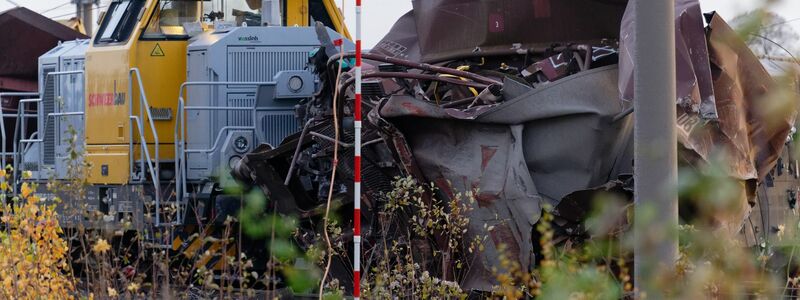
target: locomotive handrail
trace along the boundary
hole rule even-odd
[[[182,153],[183,143],[179,143],[179,141],[184,138],[183,133],[185,132],[181,131],[181,139],[179,139],[178,128],[184,128],[184,112],[183,114],[184,104],[183,99],[179,96],[178,109],[176,113],[176,119],[174,136],[175,150],[175,181],[176,179],[175,188],[176,188],[177,216],[179,222],[183,220],[182,215],[183,214],[181,205],[185,198],[183,193],[187,190],[186,181],[181,179],[186,177],[185,168],[185,159],[181,156],[178,155]]]
[[[83,112],[77,111],[79,112],[66,112],[54,113],[50,113],[45,116],[46,120],[45,121],[45,126],[47,126],[50,118],[53,117],[57,117],[78,116],[83,116],[86,114]],[[33,143],[44,142],[44,138],[33,139],[32,137],[28,139],[22,139],[21,138],[20,143]],[[34,135],[36,134],[35,132]]]
[[[160,168],[159,145],[159,140],[157,132],[151,113],[150,107],[146,97],[142,81],[141,71],[137,68],[131,68],[129,71],[129,87],[128,91],[129,97],[130,116],[129,131],[129,153],[131,174],[133,174],[133,121],[136,120],[140,130],[140,143],[142,146],[142,154],[146,156],[150,170],[151,176],[155,191],[156,212],[155,220],[156,226],[160,226],[160,208],[161,200],[160,179],[158,176]],[[144,131],[140,122],[146,114],[149,123],[151,132],[153,136],[155,148],[155,166],[153,166],[150,156]],[[133,116],[133,79],[135,73],[139,90],[139,116]],[[144,173],[144,163],[141,163],[142,171]]]
[[[185,149],[184,152],[187,153],[211,153],[215,151],[219,145],[223,133],[229,130],[256,130],[255,121],[253,121],[254,125],[252,126],[225,126],[220,129],[211,147],[206,149]],[[203,111],[248,111],[255,110],[255,106],[253,107],[225,107],[203,106],[191,106],[189,107],[184,107],[184,111],[196,110]]]
[[[272,85],[276,82],[234,82],[220,81],[210,82],[206,81],[204,82],[186,82],[182,83],[179,90],[177,118],[174,135],[175,137],[176,181],[176,194],[179,198],[179,202],[182,202],[186,196],[187,186],[186,153],[210,153],[216,150],[224,132],[231,130],[256,130],[257,106],[257,98],[252,107],[231,107],[209,106],[186,106],[185,95],[189,86],[251,86]],[[186,147],[186,130],[185,113],[192,110],[219,111],[243,111],[252,110],[252,126],[224,126],[218,132],[211,149],[191,149]],[[179,205],[178,214],[179,220],[183,214]]]
[[[184,153],[212,153],[216,151],[223,136],[223,133],[232,130],[255,130],[255,126],[223,126],[219,131],[215,138],[211,148],[203,149],[184,149]]]
[[[45,121],[45,126],[48,125],[49,119],[49,118],[53,117],[57,117],[78,116],[84,116],[85,114],[84,112],[78,111],[76,112],[68,112],[50,113],[45,116],[46,120]],[[40,138],[36,140],[28,139],[23,139],[19,141],[21,142],[29,143],[32,142],[43,142],[45,138]]]
[[[28,139],[33,139],[38,138],[39,134],[39,132],[37,131],[35,132],[33,132]],[[25,153],[31,149],[29,148],[33,146],[31,145],[27,145],[29,146],[26,146],[19,150],[23,153]]]
[[[19,147],[22,147],[22,143],[19,142],[26,133],[27,131],[25,119],[27,118],[27,114],[24,113],[25,104],[30,103],[39,103],[43,100],[40,98],[33,98],[31,99],[21,99],[18,103],[17,115],[13,140],[13,149],[14,157],[12,173],[12,179],[16,181],[19,170],[19,162],[22,158],[19,151]],[[14,194],[17,194],[17,184],[12,184]]]
[[[10,154],[7,150],[7,134],[5,126],[5,120],[6,116],[4,110],[0,107],[0,138],[2,138],[1,147],[2,145],[2,158],[0,159],[1,167],[5,169],[7,161],[7,155],[16,155],[13,151]],[[5,93],[0,93],[0,103],[4,97],[26,97],[39,96],[39,92],[7,92]]]
[[[160,185],[157,181],[158,179],[156,171],[157,171],[157,167],[154,167],[146,143],[140,143],[142,148],[142,152],[145,157],[151,177],[154,181],[156,194],[156,209],[155,207],[156,215],[155,213],[156,226],[160,226]],[[145,135],[144,134],[144,130],[140,120],[137,116],[130,116],[131,124],[135,123],[141,136]]]
[[[47,128],[48,123],[51,117],[53,118],[58,117],[80,116],[84,116],[84,112],[68,112],[50,113],[45,116],[44,128]],[[45,141],[44,136],[39,137],[38,132],[34,132],[30,138],[24,139],[19,140],[20,145],[25,144],[43,143]],[[40,168],[43,164],[43,155],[39,155],[37,158],[37,164]],[[24,153],[27,149],[23,149]],[[38,137],[35,140],[34,137]]]
[[[14,144],[12,154],[14,157],[13,175],[15,179],[19,170],[19,162],[21,158],[18,147],[19,143],[21,145],[19,138],[27,132],[25,119],[32,116],[25,113],[25,103],[42,103],[41,93],[34,93],[41,98],[31,99],[23,99],[18,102],[17,116],[13,140]],[[54,81],[54,87],[56,78],[65,75],[83,75],[86,73],[82,70],[76,70],[74,71],[60,71],[47,73],[44,80],[45,85],[52,78]],[[44,149],[39,148],[39,161],[44,155]],[[49,116],[45,116],[44,122],[37,121],[38,125],[43,126]],[[46,126],[37,130],[46,130]],[[37,111],[42,108],[41,107],[37,107]],[[39,117],[38,113],[33,116]],[[3,159],[3,163],[5,166],[5,159]]]
[[[184,146],[181,150],[185,153],[206,153],[213,152],[217,147],[221,138],[221,133],[230,130],[256,130],[256,111],[257,103],[254,103],[252,107],[234,107],[212,106],[186,106],[184,95],[187,87],[192,86],[254,86],[274,84],[276,82],[230,82],[220,81],[218,82],[184,82],[181,86],[179,92],[179,109],[178,114],[180,114],[181,122],[176,122],[175,135],[177,137],[180,131],[181,139],[175,141]],[[220,129],[214,141],[212,148],[208,149],[185,149],[185,122],[184,117],[185,112],[191,110],[220,111],[252,111],[252,126],[226,126]]]
[[[14,127],[14,146],[12,152],[14,159],[13,177],[17,179],[17,175],[20,170],[19,163],[23,158],[20,154],[20,150],[27,151],[27,149],[18,149],[18,144],[20,148],[24,141],[27,143],[32,143],[33,135],[28,139],[24,139],[24,135],[28,132],[26,118],[33,117],[40,118],[39,114],[30,115],[25,112],[25,103],[41,103],[43,94],[35,93],[41,97],[34,99],[23,99],[19,101],[17,108],[17,119]],[[45,75],[44,84],[46,85],[48,81],[52,78],[54,88],[56,82],[56,78],[67,75],[84,75],[86,73],[82,70],[66,71],[50,72]],[[47,130],[47,123],[54,112],[44,116],[44,121],[40,120],[36,123],[43,127],[36,131]],[[37,161],[41,167],[44,154],[44,149],[40,146]],[[43,142],[46,135],[41,134],[39,139]],[[37,111],[42,107],[37,106]],[[53,98],[55,102],[55,94]],[[80,78],[85,79],[83,76]]]

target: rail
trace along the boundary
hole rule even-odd
[[[151,178],[154,178],[153,182],[154,181],[156,193],[156,226],[160,226],[160,199],[160,184],[156,181],[158,180],[157,173],[157,166],[154,166],[146,143],[140,143],[142,148],[142,152],[147,163],[148,169],[150,173]],[[139,118],[136,116],[130,116],[131,124],[136,124],[140,136],[144,136],[144,129]],[[144,163],[144,160],[141,162]]]
[[[20,149],[19,148],[20,153],[28,153],[26,152],[30,150],[31,145],[26,146],[28,147],[24,147]],[[30,135],[29,139],[33,139],[38,138],[39,133],[37,130]],[[22,159],[22,155],[20,159],[21,161]],[[18,142],[20,141],[15,141]]]
[[[80,116],[84,116],[84,112],[60,112],[58,113],[50,113],[45,116],[45,120],[43,129],[47,128],[50,118],[61,117]],[[21,148],[23,144],[28,144],[45,143],[44,135],[37,135],[37,133],[33,133],[29,138],[20,139],[19,142]],[[37,166],[43,166],[43,155],[37,155]],[[34,139],[34,136],[39,136],[38,138]],[[26,151],[22,151],[23,153]],[[41,146],[40,149],[41,152]]]
[[[4,111],[4,109],[0,109],[0,138],[2,138],[0,155],[2,155],[2,158],[0,158],[1,167],[5,169],[7,165],[7,156],[9,155],[13,156],[17,155],[13,152],[8,152],[7,147],[7,132],[5,126],[5,120],[7,116]],[[40,93],[34,92],[7,92],[5,93],[0,93],[0,102],[7,97],[38,97]]]
[[[182,204],[188,196],[187,192],[187,180],[186,153],[212,153],[218,149],[220,141],[223,137],[223,133],[232,130],[249,130],[256,131],[257,105],[257,98],[252,107],[231,107],[209,106],[185,106],[185,95],[188,87],[197,86],[205,86],[209,87],[218,86],[251,86],[272,85],[276,83],[272,82],[230,82],[221,81],[217,82],[184,82],[180,87],[179,91],[178,108],[174,135],[175,139],[176,181],[176,194],[179,202],[177,215],[179,220],[183,217],[183,209]],[[238,111],[248,111],[252,111],[251,126],[225,126],[219,129],[217,133],[211,148],[193,149],[186,147],[186,126],[185,115],[187,111],[223,111],[227,112]]]
[[[15,179],[19,170],[19,162],[21,158],[19,150],[17,146],[22,138],[25,138],[24,134],[27,134],[26,124],[25,120],[29,117],[35,116],[35,117],[39,118],[39,114],[29,115],[26,112],[26,103],[39,103],[43,102],[41,97],[37,99],[23,99],[18,103],[17,116],[13,141],[14,141],[14,146],[12,152],[14,159],[13,175]],[[84,70],[78,70],[74,71],[65,71],[51,72],[46,75],[44,81],[45,85],[50,79],[54,80],[54,87],[56,78],[62,76],[71,75],[85,75]],[[38,130],[46,130],[46,123],[49,117],[45,115],[45,120],[42,122],[37,122],[38,126],[45,126]],[[44,150],[40,148],[39,159],[41,159],[44,155]],[[18,131],[21,131],[19,135],[18,137]],[[37,107],[37,110],[42,108]],[[32,137],[27,138],[32,140]],[[80,78],[85,79],[83,76]]]
[[[160,168],[159,145],[159,140],[156,128],[151,113],[150,106],[147,100],[142,81],[141,71],[137,68],[131,68],[129,71],[129,85],[128,89],[130,114],[129,133],[129,153],[131,177],[133,180],[134,176],[133,168],[134,164],[133,125],[134,121],[139,129],[141,150],[147,161],[151,178],[155,191],[155,225],[160,226],[161,191],[159,173]],[[146,115],[150,129],[153,136],[155,149],[155,164],[153,164],[147,145],[148,145],[141,121]],[[139,92],[139,116],[133,116],[133,84],[134,74],[136,78]],[[141,161],[141,171],[145,172],[144,161]],[[140,181],[144,183],[144,173]]]
[[[21,159],[19,148],[23,145],[19,141],[26,137],[27,131],[26,124],[26,120],[28,116],[25,112],[26,103],[39,103],[43,100],[40,98],[36,98],[34,99],[21,99],[18,103],[17,115],[13,140],[14,141],[12,153],[14,154],[13,167],[13,175],[12,177],[15,181],[17,177],[16,175],[19,170],[19,162]],[[17,185],[14,183],[14,193],[16,193]],[[34,116],[38,117],[38,113]]]

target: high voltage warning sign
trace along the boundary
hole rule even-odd
[[[163,49],[162,49],[158,43],[157,43],[154,48],[151,52],[151,56],[165,56]]]

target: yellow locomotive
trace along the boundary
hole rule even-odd
[[[79,213],[62,213],[63,225],[110,230],[133,230],[147,232],[153,246],[177,249],[185,242],[176,228],[191,228],[203,220],[213,222],[230,205],[214,202],[221,189],[219,183],[238,158],[258,144],[277,143],[300,127],[293,114],[295,104],[313,96],[319,84],[308,66],[309,54],[320,48],[322,41],[350,38],[341,13],[332,0],[199,1],[195,0],[115,0],[101,16],[98,29],[90,40],[63,43],[40,58],[40,89],[38,98],[21,100],[19,112],[37,111],[18,115],[14,159],[17,178],[24,172],[31,175],[27,180],[40,183],[39,193],[57,193],[66,206],[79,207]],[[65,191],[54,192],[44,183],[76,180],[75,165],[87,166],[85,194],[77,196]],[[36,119],[36,130],[25,124]],[[89,219],[86,215],[100,215],[101,219]]]

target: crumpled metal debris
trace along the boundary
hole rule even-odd
[[[675,10],[677,95],[680,105],[679,110],[686,110],[704,119],[713,119],[717,117],[713,84],[705,32],[703,26],[703,17],[698,0],[677,0]],[[633,6],[629,6],[622,20],[620,47],[621,56],[620,63],[620,80],[619,84],[621,96],[625,101],[634,101],[634,70],[633,59],[636,54],[633,48],[636,38],[634,32],[636,14],[633,11]]]
[[[429,102],[406,96],[392,96],[381,105],[378,114],[397,126],[404,136],[425,179],[434,182],[450,196],[456,191],[477,191],[477,208],[471,212],[470,236],[490,236],[492,243],[487,243],[485,254],[473,268],[484,268],[481,273],[490,274],[493,266],[499,265],[497,249],[501,244],[507,247],[509,256],[517,258],[524,265],[530,265],[532,252],[531,232],[541,213],[543,204],[554,206],[567,194],[603,184],[623,173],[631,173],[629,159],[624,158],[632,123],[627,120],[613,122],[613,117],[625,109],[616,95],[617,67],[609,66],[575,75],[539,89],[529,88],[506,92],[504,102],[467,111],[455,109],[443,109]],[[471,289],[484,289],[492,287],[490,277],[468,278],[464,286]],[[484,223],[495,228],[487,232]]]
[[[587,236],[581,224],[596,194],[613,192],[630,201],[632,164],[632,54],[634,11],[625,9],[625,0],[514,1],[482,0],[414,0],[414,10],[402,17],[365,59],[364,108],[368,120],[364,126],[362,220],[366,252],[385,238],[374,229],[383,225],[379,213],[394,176],[411,176],[419,182],[433,182],[441,194],[435,196],[444,201],[453,199],[458,192],[472,191],[477,196],[466,238],[489,236],[483,252],[472,254],[474,263],[459,283],[466,290],[489,290],[496,283],[491,268],[497,265],[501,246],[525,268],[536,265],[535,226],[544,209],[554,213],[566,238]],[[705,30],[698,0],[677,0],[676,19],[678,58],[678,124],[682,159],[686,164],[703,165],[722,149],[731,157],[730,176],[741,181],[742,212],[734,216],[724,216],[720,222],[729,230],[740,228],[754,197],[752,186],[772,169],[796,115],[792,109],[771,120],[759,113],[770,99],[766,95],[776,85],[752,53],[719,16],[709,14]],[[295,213],[308,220],[302,230],[309,238],[299,240],[300,247],[310,247],[319,217],[317,208],[324,204],[320,191],[333,185],[345,215],[352,195],[352,135],[352,74],[346,73],[336,81],[335,67],[339,60],[353,55],[318,52],[313,60],[323,84],[322,93],[297,108],[311,135],[295,134],[276,149],[260,148],[244,158],[233,175],[260,187],[275,200],[273,209],[286,214]],[[333,110],[343,114],[340,160],[332,162]],[[340,164],[336,182],[331,182],[325,173],[334,162]],[[338,107],[332,107],[335,88],[343,89]],[[347,282],[346,271],[336,270],[336,279]],[[451,275],[446,271],[441,276],[448,280]]]
[[[791,128],[796,114],[795,110],[786,110],[776,115],[763,115],[757,107],[763,107],[770,90],[775,90],[776,83],[757,58],[738,35],[719,15],[712,13],[707,16],[708,27],[705,31],[702,26],[703,17],[697,0],[679,0],[676,4],[676,34],[678,98],[676,102],[678,109],[678,135],[681,146],[706,162],[723,149],[729,160],[729,171],[732,177],[741,180],[761,180],[773,166]],[[622,22],[620,71],[620,89],[623,99],[633,101],[633,57],[635,53],[630,47],[634,42],[633,30],[635,14],[628,10]]]
[[[428,62],[435,62],[461,58],[479,53],[483,55],[514,54],[514,51],[539,47],[548,47],[555,43],[583,43],[605,39],[616,39],[619,33],[620,22],[627,0],[557,0],[511,1],[491,0],[473,1],[451,0],[414,0],[413,4],[416,29],[422,56],[421,61]]]

